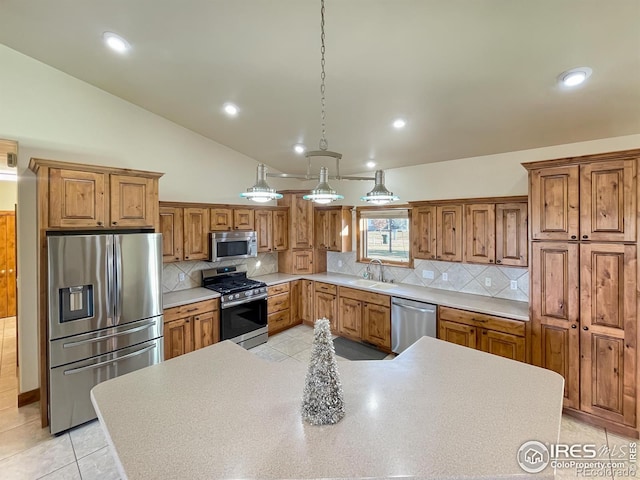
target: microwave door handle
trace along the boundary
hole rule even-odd
[[[84,371],[102,367],[113,363],[139,355],[157,347],[155,343],[154,344],[141,349],[123,356],[106,361],[86,366],[80,367],[73,369],[63,371],[64,375],[69,375],[83,372]]]

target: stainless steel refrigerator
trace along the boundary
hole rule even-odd
[[[89,398],[91,388],[101,382],[162,361],[163,355],[162,280],[161,234],[152,233],[133,233],[127,234],[71,235],[49,234],[48,239],[48,307],[49,420],[51,433],[58,433],[97,417]]]

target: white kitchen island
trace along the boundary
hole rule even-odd
[[[527,478],[515,459],[521,444],[532,439],[548,444],[558,442],[563,394],[563,378],[553,372],[430,338],[424,337],[393,361],[359,361],[338,363],[345,396],[346,416],[336,426],[311,426],[301,421],[300,406],[307,365],[268,362],[228,341],[99,384],[92,389],[91,398],[124,479],[306,478]],[[531,478],[554,478],[551,467]]]

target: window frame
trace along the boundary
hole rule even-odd
[[[382,264],[384,265],[403,268],[414,268],[414,263],[412,241],[412,209],[410,205],[396,205],[392,206],[387,205],[383,206],[356,207],[356,252],[357,250],[356,262],[368,264],[373,258],[365,256],[364,247],[365,247],[364,238],[365,231],[364,224],[367,218],[362,216],[362,212],[366,212],[369,217],[369,212],[376,211],[382,211],[387,212],[397,210],[406,211],[407,217],[408,232],[409,238],[409,256],[408,261],[395,261],[381,258]]]

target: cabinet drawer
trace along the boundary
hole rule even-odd
[[[283,329],[289,327],[290,323],[290,310],[285,310],[270,314],[267,316],[268,321],[268,326],[269,334],[275,333],[275,332]]]
[[[337,287],[334,285],[321,282],[316,282],[315,285],[315,291],[329,293],[335,295],[337,294]]]
[[[390,307],[391,301],[391,297],[387,295],[379,294],[371,292],[344,287],[339,287],[340,296],[343,297],[359,300],[365,303],[370,303]]]
[[[268,311],[269,314],[285,310],[290,308],[290,296],[288,292],[269,297],[267,301]]]
[[[472,326],[479,327],[520,336],[525,336],[525,323],[517,320],[511,320],[480,313],[439,306],[438,315],[439,320],[447,320]]]
[[[289,292],[290,286],[289,282],[279,284],[268,287],[268,295],[271,296],[280,294],[285,292]]]
[[[164,323],[181,318],[197,315],[207,312],[218,310],[219,299],[212,299],[210,300],[188,304],[163,310],[164,312]]]

